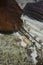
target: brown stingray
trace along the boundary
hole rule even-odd
[[[10,32],[17,30],[19,30],[21,27],[23,22],[22,21],[20,18],[20,17],[22,13],[22,11],[15,0],[0,0],[0,32],[7,32],[5,33]]]

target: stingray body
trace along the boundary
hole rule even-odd
[[[21,27],[23,22],[22,21],[20,18],[20,17],[22,13],[22,11],[15,0],[0,0],[0,33],[11,33],[15,31],[18,31]]]

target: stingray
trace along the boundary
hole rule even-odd
[[[22,13],[22,9],[20,8],[15,0],[0,0],[0,33],[4,33],[7,34],[8,32],[8,34],[18,31],[21,27],[23,23],[21,19],[20,18],[20,17]]]

